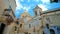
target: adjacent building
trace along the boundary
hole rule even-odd
[[[0,14],[4,14],[3,13],[5,9],[10,9],[11,8],[14,12],[16,8],[16,4],[15,0],[0,0]]]
[[[12,34],[12,31],[10,30],[15,30],[11,28],[14,28],[15,24],[12,22],[16,19],[15,18],[14,12],[16,8],[16,4],[15,0],[0,0],[0,34]],[[9,17],[8,18],[8,16],[9,16]],[[12,24],[11,25],[11,23],[12,23]]]

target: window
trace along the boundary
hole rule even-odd
[[[0,26],[0,34],[3,34],[4,29],[6,25],[2,23]]]
[[[35,11],[35,15],[37,16],[37,11]]]
[[[39,11],[41,17],[42,14],[41,11],[40,13]]]
[[[31,26],[31,24],[29,24],[29,29]]]
[[[22,27],[22,24],[20,24],[20,27]]]

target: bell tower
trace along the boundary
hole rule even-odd
[[[36,16],[40,16],[42,11],[42,9],[37,5],[33,10],[33,11],[35,15]]]

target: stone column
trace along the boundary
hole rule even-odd
[[[40,23],[40,27],[39,34],[43,34],[43,19],[41,17]]]

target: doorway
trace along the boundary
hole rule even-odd
[[[5,27],[5,24],[1,23],[0,28],[0,34],[4,34],[3,33]]]

